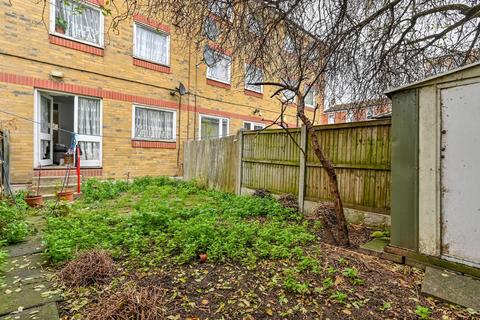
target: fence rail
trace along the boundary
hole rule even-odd
[[[305,200],[315,201],[331,199],[327,175],[321,164],[314,154],[310,140],[304,127],[289,130],[288,134],[280,129],[260,131],[241,131],[236,136],[218,139],[187,142],[185,149],[185,179],[194,179],[205,185],[227,191],[240,193],[242,188],[255,189],[263,188],[275,193],[292,193],[298,196],[301,207]],[[365,122],[320,126],[314,128],[326,157],[333,162],[338,177],[340,192],[346,207],[380,213],[389,214],[390,207],[390,120],[378,120]]]

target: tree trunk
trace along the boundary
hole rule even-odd
[[[298,115],[301,120],[306,127],[307,131],[309,134],[314,152],[316,156],[320,161],[329,178],[329,184],[334,204],[337,223],[337,240],[339,245],[345,247],[350,246],[347,224],[344,213],[343,205],[339,191],[337,176],[332,162],[324,156],[312,123],[308,117],[304,114],[304,105],[303,101],[300,101],[297,109]]]

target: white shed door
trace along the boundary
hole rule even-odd
[[[471,265],[480,266],[480,82],[441,90],[442,114],[442,153],[443,157],[441,161],[442,189],[442,228],[442,254],[445,258]]]

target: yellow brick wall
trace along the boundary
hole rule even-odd
[[[234,63],[232,74],[234,81],[230,90],[208,85],[206,79],[206,66],[201,63],[196,71],[195,67],[201,60],[201,53],[196,52],[180,39],[171,31],[170,74],[162,73],[133,65],[133,20],[122,22],[118,35],[111,32],[105,35],[105,49],[102,57],[49,43],[49,33],[42,21],[42,4],[26,1],[2,1],[0,5],[0,47],[0,73],[53,81],[49,74],[54,70],[62,71],[64,76],[61,82],[95,89],[99,88],[120,93],[162,100],[170,103],[170,107],[178,104],[178,97],[172,97],[169,92],[182,82],[190,92],[196,92],[200,97],[195,100],[193,95],[183,96],[180,129],[180,143],[175,144],[179,149],[184,141],[198,135],[199,117],[192,111],[195,106],[212,114],[226,112],[230,113],[229,133],[233,134],[243,126],[243,117],[257,117],[259,123],[262,117],[253,115],[253,109],[259,108],[264,119],[274,119],[279,115],[280,105],[276,99],[269,98],[274,89],[266,88],[262,99],[245,95],[238,64]],[[131,176],[152,175],[169,175],[182,174],[177,165],[177,154],[180,154],[180,170],[183,150],[147,148],[132,148],[131,141],[132,102],[103,98],[103,136],[103,154],[102,164],[104,178],[124,178],[128,172]],[[34,142],[33,123],[17,118],[17,128],[11,132],[11,182],[30,182],[33,174],[33,148]],[[33,120],[34,100],[34,86],[5,80],[0,82],[0,110],[6,110]],[[296,124],[295,110],[292,106],[287,112],[287,123]],[[12,119],[11,115],[0,113],[0,120]],[[48,4],[44,19],[48,23]],[[105,18],[105,30],[111,21]],[[177,120],[181,111],[177,110]]]

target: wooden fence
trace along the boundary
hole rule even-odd
[[[263,188],[275,193],[292,193],[298,196],[301,207],[305,200],[315,201],[331,199],[327,176],[320,163],[314,154],[305,128],[289,129],[289,134],[280,129],[259,131],[242,131],[233,137],[202,141],[190,141],[185,146],[185,179],[194,179],[206,185],[227,191],[240,193],[242,188],[255,189]],[[388,214],[390,210],[390,120],[371,121],[331,125],[317,126],[316,131],[326,157],[334,163],[338,177],[340,190],[345,207],[367,211]]]

